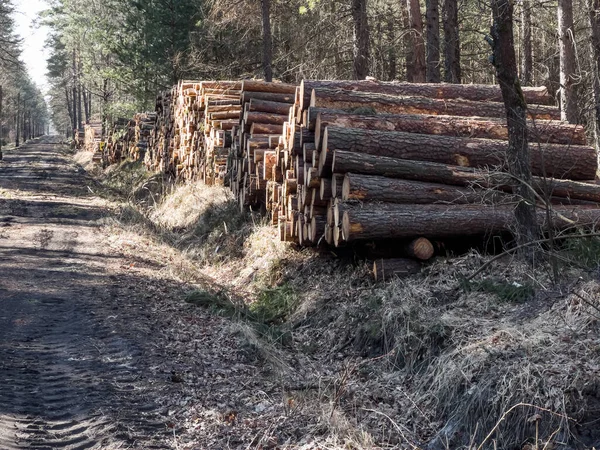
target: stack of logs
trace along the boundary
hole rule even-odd
[[[284,176],[281,183],[272,179],[274,196],[267,193],[265,203],[273,202],[272,219],[278,223],[280,239],[314,246],[323,242],[339,248],[356,241],[407,240],[406,253],[419,259],[427,259],[433,255],[433,246],[429,240],[501,232],[514,226],[514,208],[517,201],[510,193],[513,184],[506,172],[507,138],[506,115],[499,88],[492,86],[332,81],[304,81],[299,89],[282,137],[274,153],[274,164]],[[600,202],[600,187],[585,180],[595,180],[597,165],[595,148],[587,146],[583,127],[561,123],[558,109],[548,105],[551,101],[545,88],[524,88],[524,94],[529,105],[529,134],[534,185],[540,201],[554,204],[553,227],[595,222],[600,218],[600,210],[594,202]],[[374,267],[376,274],[415,270],[416,266],[404,260]],[[544,209],[540,208],[540,224],[546,220]]]
[[[166,172],[182,182],[201,178],[207,184],[223,184],[225,176],[227,153],[225,132],[230,131],[234,124],[239,123],[240,110],[239,101],[241,82],[223,81],[198,82],[194,81],[182,81],[170,91],[164,92],[157,97],[156,106],[156,123],[149,140],[149,150],[146,154],[145,163],[149,170]]]
[[[422,261],[432,257],[435,240],[508,231],[514,226],[514,208],[519,200],[511,194],[513,182],[507,171],[508,128],[500,90],[497,86],[396,83],[369,81],[303,81],[301,86],[246,80],[242,82],[182,82],[157,98],[155,123],[145,160],[148,168],[170,173],[183,180],[202,179],[208,184],[229,184],[242,209],[263,207],[278,230],[280,239],[306,246],[326,245],[341,247],[360,241],[402,241],[405,255]],[[556,228],[600,220],[600,187],[593,183],[597,170],[596,149],[587,146],[583,127],[563,123],[545,88],[523,88],[529,107],[529,135],[534,187],[540,204],[553,204],[552,215],[540,208],[540,222],[545,226],[550,218]],[[375,265],[376,276],[415,271],[420,266],[412,260],[379,260]]]
[[[149,140],[151,133],[154,129],[157,118],[156,112],[151,112],[149,113],[138,113],[134,115],[133,119],[128,122],[127,129],[125,135],[128,142],[128,158],[135,161],[143,161],[149,146]]]
[[[93,159],[96,160],[101,159],[101,152],[102,148],[101,144],[102,140],[102,125],[101,121],[97,120],[93,120],[84,126],[84,136],[83,150],[93,153]]]
[[[229,184],[242,209],[251,206],[264,205],[269,213],[273,224],[277,224],[281,189],[284,177],[283,167],[279,162],[278,148],[282,148],[285,125],[291,121],[297,86],[280,83],[271,83],[254,80],[245,80],[242,84],[238,109],[241,105],[240,120],[232,129],[232,143],[229,157],[230,175]]]

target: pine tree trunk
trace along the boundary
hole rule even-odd
[[[517,66],[515,54],[513,31],[513,4],[511,0],[492,0],[493,24],[491,31],[491,35],[493,39],[493,54],[497,75],[502,92],[506,109],[509,139],[507,153],[508,170],[515,179],[514,193],[522,199],[515,209],[515,215],[517,226],[517,239],[520,244],[525,244],[538,238],[538,230],[535,206],[535,195],[531,188],[532,182],[531,161],[528,142],[527,113],[527,108],[517,75]],[[529,260],[533,256],[530,249],[524,256]]]
[[[69,119],[71,124],[71,130],[74,130],[75,126],[75,123],[76,119],[73,113],[73,105],[68,87],[66,85],[65,88],[65,97],[68,115],[69,115]],[[67,133],[66,137],[69,138],[71,134],[72,133],[68,132]]]
[[[394,19],[393,9],[390,7],[388,11],[388,19],[387,23],[388,41],[387,59],[388,65],[388,80],[395,80],[397,76],[397,61],[396,42],[395,44],[396,36],[396,23]]]
[[[20,90],[17,95],[17,102],[16,123],[16,137],[15,146],[19,148],[20,142],[20,133],[21,125],[20,127],[21,121],[20,123],[21,117],[20,109],[21,107],[21,103],[20,99],[21,95]]]
[[[412,69],[412,74],[411,78],[406,80],[410,82],[421,83],[425,82],[426,74],[425,48],[423,38],[423,26],[420,8],[419,0],[406,0],[407,2],[408,21],[410,30],[408,37],[409,43],[413,50],[411,55],[412,59],[411,63]]]
[[[4,159],[3,158],[2,150],[3,132],[3,88],[4,87],[0,86],[0,160]]]
[[[270,8],[271,0],[261,0],[262,28],[263,26],[263,66],[265,78],[266,81],[271,82],[273,77],[272,72],[272,36],[271,31]]]
[[[578,123],[577,101],[578,102],[575,83],[576,79],[575,51],[574,34],[573,9],[572,0],[558,0],[558,10],[557,8],[560,64],[560,94],[561,118],[572,123]]]
[[[443,10],[444,38],[444,54],[445,60],[444,65],[445,69],[444,82],[460,84],[461,82],[460,47],[458,16],[458,7],[457,0],[444,0]]]
[[[523,86],[528,86],[532,85],[533,60],[531,28],[532,28],[531,17],[531,10],[532,6],[530,0],[522,0],[521,9],[521,29],[523,46],[522,47],[522,56],[521,81]]]
[[[591,29],[591,38],[592,54],[594,59],[592,67],[593,67],[593,83],[595,114],[595,133],[596,147],[600,147],[600,0],[588,0],[588,7]]]
[[[438,83],[441,81],[440,66],[440,35],[439,12],[439,5],[438,0],[426,0],[426,23],[427,31],[426,35],[427,45],[426,68],[426,81],[430,83]]]
[[[369,71],[369,46],[370,42],[368,26],[367,7],[367,0],[352,0],[352,14],[354,26],[353,43],[354,62],[353,69],[353,73],[354,79],[361,80],[365,79]]]

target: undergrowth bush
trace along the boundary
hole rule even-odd
[[[591,269],[597,269],[600,265],[600,237],[584,237],[580,238],[566,239],[562,253],[566,254],[566,257],[580,267]],[[584,235],[582,232],[579,236]]]

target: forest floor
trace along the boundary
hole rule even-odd
[[[561,250],[558,281],[543,261],[535,271],[504,257],[469,281],[465,279],[489,259],[475,252],[456,257],[440,257],[420,275],[375,285],[364,262],[327,251],[302,250],[277,242],[274,231],[256,215],[240,213],[225,188],[208,188],[197,183],[173,188],[129,163],[103,172],[91,164],[89,154],[73,154],[55,138],[43,138],[6,153],[0,169],[0,448],[245,449],[492,448],[529,449],[590,448],[600,445],[600,243],[590,240]]]

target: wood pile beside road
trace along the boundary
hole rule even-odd
[[[508,131],[500,90],[497,86],[391,83],[371,81],[304,81],[299,88],[288,122],[284,123],[284,133],[276,150],[275,164],[285,177],[272,188],[278,193],[272,201],[278,207],[271,212],[272,222],[278,222],[280,239],[306,245],[328,244],[337,247],[360,241],[403,239],[409,244],[416,239],[445,239],[457,236],[479,235],[509,230],[515,224],[511,213],[517,201],[510,193],[512,183],[506,171],[506,158]],[[587,146],[584,128],[559,122],[559,109],[550,106],[551,100],[545,88],[524,88],[524,94],[529,104],[529,131],[535,187],[541,199],[563,206],[565,217],[572,217],[574,223],[595,219],[596,206],[578,204],[600,201],[600,187],[588,181],[595,179],[597,167],[595,148]]]
[[[435,240],[506,232],[514,226],[513,210],[519,199],[512,194],[513,181],[507,172],[508,127],[499,86],[401,83],[370,81],[303,81],[300,86],[251,80],[238,81],[183,81],[157,98],[153,129],[149,134],[145,162],[149,170],[163,171],[182,181],[201,179],[207,184],[228,185],[241,207],[265,210],[272,224],[277,225],[281,240],[305,246],[328,245],[342,248],[357,242],[401,242],[402,256],[423,261],[433,256]],[[528,121],[533,185],[540,205],[552,204],[556,215],[541,213],[540,222],[557,228],[600,220],[600,186],[596,185],[597,157],[595,149],[587,145],[584,127],[563,123],[546,89],[526,87],[522,91],[528,103]],[[416,266],[403,260],[378,262],[377,273],[411,272]]]

